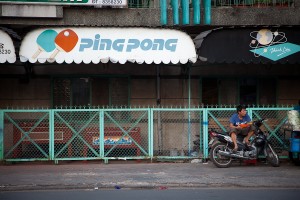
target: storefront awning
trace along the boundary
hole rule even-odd
[[[198,54],[200,60],[205,62],[214,63],[288,63],[292,64],[296,63],[300,63],[300,28],[294,27],[266,27],[260,28],[254,27],[256,28],[221,28],[207,31],[200,34],[194,39],[195,44]]]
[[[13,42],[10,36],[5,32],[1,30],[0,31],[0,63],[6,63],[4,62],[14,63],[16,60],[15,48],[14,47]]]
[[[180,63],[184,64],[188,62],[196,63],[196,50],[192,39],[185,33],[177,30],[142,28],[105,28],[83,27],[70,27],[66,28],[51,28],[34,30],[28,33],[22,42],[20,49],[20,58],[22,62],[28,61],[32,63],[38,62],[42,63],[46,62],[69,63],[92,63],[96,64],[100,62],[105,63],[110,62],[123,64],[128,61],[133,62],[150,64],[153,63],[157,64],[162,63],[166,64],[171,63],[175,64]]]

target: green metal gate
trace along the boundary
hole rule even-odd
[[[53,160],[70,160],[93,159],[101,157],[99,148],[100,144],[94,146],[90,139],[93,135],[94,136],[99,138],[100,133],[99,129],[100,125],[100,111],[96,109],[91,109],[87,110],[53,110],[53,122],[54,137],[52,138],[54,151]]]
[[[117,157],[132,158],[150,158],[151,152],[151,131],[150,126],[151,122],[150,109],[105,109],[104,112],[104,138],[100,138],[104,140],[104,157],[109,159],[113,159]]]
[[[203,109],[196,109],[162,108],[153,109],[153,143],[154,157],[161,158],[178,158],[199,157],[203,157],[203,136],[204,138],[203,129]]]
[[[106,161],[110,159],[154,159],[166,158],[175,159],[208,158],[208,143],[209,139],[208,130],[227,131],[229,126],[229,119],[236,111],[234,107],[213,108],[153,108],[89,109],[56,109],[34,110],[0,110],[0,160],[12,161],[57,160],[83,160],[102,159]],[[268,137],[281,158],[288,158],[290,131],[287,121],[287,111],[292,110],[292,107],[258,107],[246,109],[252,120],[264,118],[268,118],[261,130],[268,132]]]
[[[50,111],[46,110],[29,110],[15,111],[11,110],[3,113],[3,151],[3,159],[8,160],[51,160],[50,155],[52,151],[50,144],[51,131],[50,122]]]

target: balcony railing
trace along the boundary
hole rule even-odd
[[[212,0],[212,6],[215,7],[225,7],[229,6],[246,7],[285,7],[289,7],[293,6],[293,0]]]
[[[226,7],[230,6],[237,7],[292,7],[294,4],[294,0],[211,0],[211,3],[212,7]],[[156,4],[154,0],[128,0],[128,7],[131,8],[159,8],[159,2],[157,3]],[[172,9],[171,1],[172,0],[168,0],[168,7]],[[190,0],[190,8],[192,8],[192,0]],[[179,4],[179,8],[180,6],[181,0],[178,0]],[[203,4],[201,4],[201,5],[203,9]]]
[[[128,7],[131,8],[153,8],[154,6],[153,2],[155,1],[151,0],[128,0]]]

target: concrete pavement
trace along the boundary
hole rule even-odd
[[[150,188],[165,189],[175,187],[273,187],[300,188],[300,167],[288,162],[281,163],[281,167],[273,167],[261,162],[256,165],[248,165],[236,163],[230,168],[221,169],[214,166],[211,162],[205,163],[178,163],[164,162],[148,163],[145,161],[140,162],[134,161],[110,161],[107,165],[100,161],[77,162],[61,162],[57,165],[50,163],[37,163],[33,162],[27,163],[20,163],[8,165],[0,165],[0,191],[25,190],[58,189],[114,189],[137,188]]]

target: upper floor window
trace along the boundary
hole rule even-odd
[[[239,96],[239,100],[240,98],[239,104],[246,105],[256,105],[257,103],[257,81],[254,79],[242,79],[241,81],[240,79]]]
[[[53,83],[53,107],[86,106],[84,107],[98,106],[102,107],[103,106],[127,106],[129,103],[129,82],[127,77],[121,78],[111,78],[85,77],[83,78],[54,78]]]

